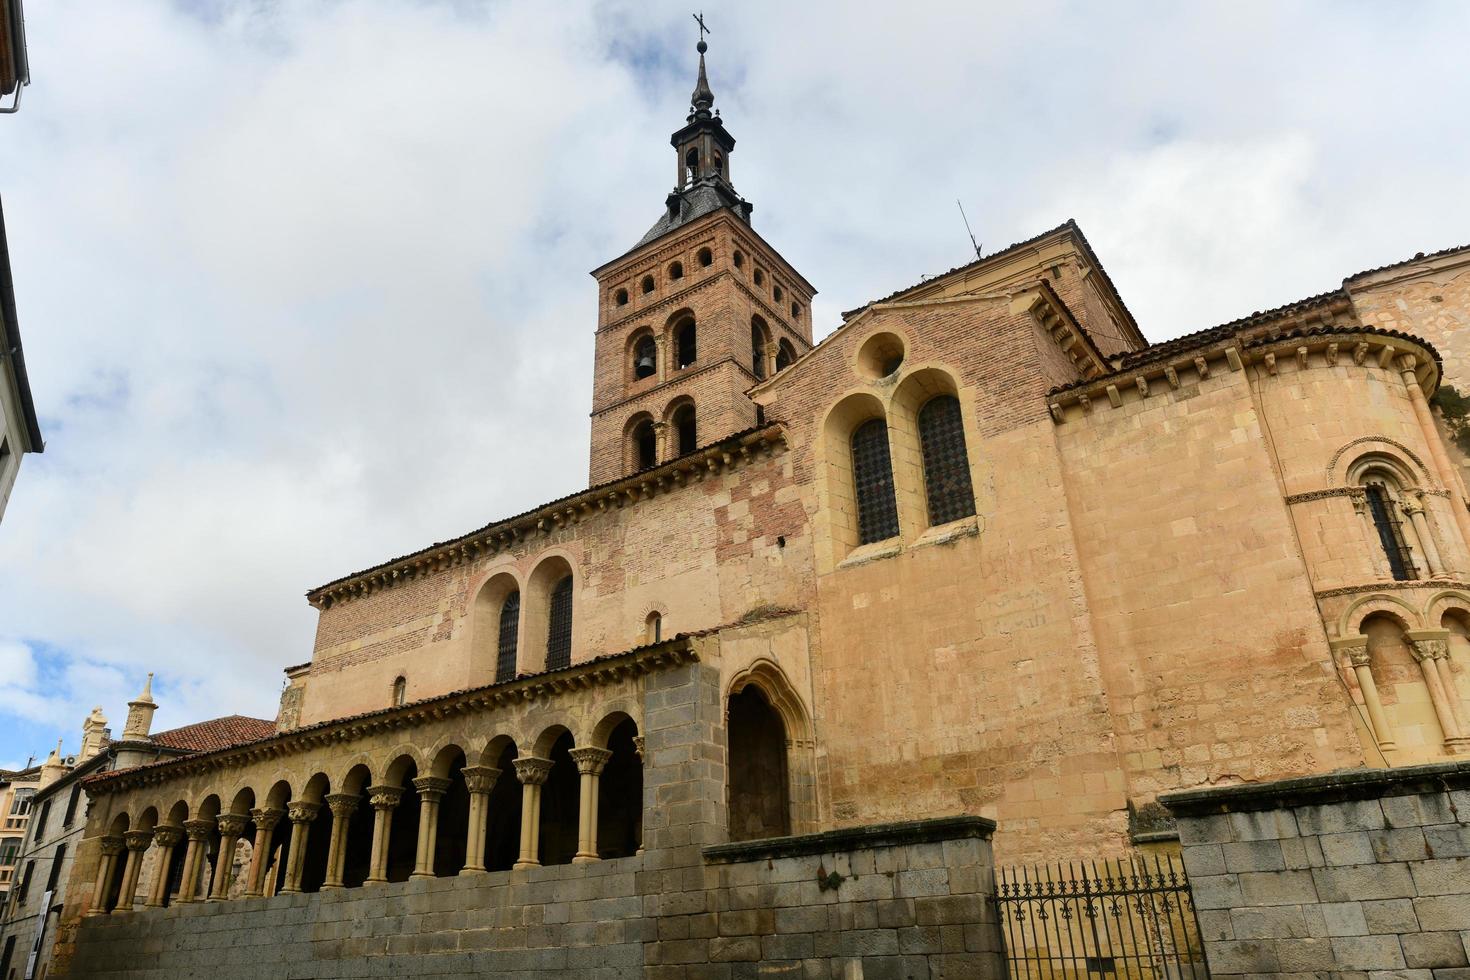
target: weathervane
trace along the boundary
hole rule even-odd
[[[700,34],[699,49],[702,53],[705,49],[704,35],[712,33],[703,22],[702,11],[700,13],[692,14],[693,18],[697,21]]]

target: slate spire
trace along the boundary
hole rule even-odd
[[[691,113],[687,121],[711,119],[714,96],[708,82],[705,61],[705,53],[708,47],[706,42],[701,39],[696,46],[699,53],[699,64],[697,82],[691,98]]]

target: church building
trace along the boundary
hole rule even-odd
[[[1470,384],[1470,246],[1351,276],[1330,292],[1151,345],[1075,221],[854,309],[816,343],[812,284],[762,234],[736,184],[736,140],[716,109],[702,42],[690,113],[670,138],[676,182],[643,237],[598,269],[589,488],[324,584],[307,594],[320,619],[311,660],[289,668],[276,731],[263,738],[87,778],[90,807],[70,893],[93,898],[75,908],[58,963],[124,956],[153,920],[190,915],[188,905],[321,911],[355,888],[416,900],[415,879],[454,878],[496,888],[496,927],[532,947],[516,908],[627,880],[623,893],[600,893],[601,948],[665,946],[627,923],[682,915],[683,942],[693,942],[727,847],[941,817],[993,819],[997,862],[1056,860],[1172,846],[1160,793],[1354,768],[1404,766],[1470,753],[1470,513],[1461,457],[1434,408],[1442,386]],[[431,912],[465,915],[448,889]]]

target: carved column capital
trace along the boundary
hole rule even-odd
[[[125,837],[121,835],[106,835],[100,839],[101,855],[110,857],[119,855],[125,850]]]
[[[644,760],[645,746],[643,735],[632,736],[632,741],[634,745],[635,751],[640,761]]]
[[[1342,647],[1343,652],[1348,656],[1353,667],[1362,667],[1370,665],[1370,658],[1367,641],[1361,643]]]
[[[196,818],[186,821],[183,826],[187,838],[192,841],[206,841],[214,829],[215,821],[211,819]]]
[[[418,791],[421,799],[437,802],[444,794],[452,783],[449,778],[429,775],[416,778],[412,780],[414,788]]]
[[[551,760],[534,757],[522,757],[514,760],[514,765],[517,777],[523,785],[541,785],[546,782],[553,764]]]
[[[122,835],[127,849],[133,851],[144,851],[153,843],[154,835],[152,831],[136,830],[127,832]]]
[[[340,794],[330,794],[325,797],[325,801],[333,816],[334,820],[340,820],[348,818],[353,814],[361,802],[361,796],[357,794]]]
[[[382,810],[388,810],[397,806],[400,801],[404,791],[403,787],[384,785],[368,787],[368,792],[371,806],[375,809]]]
[[[250,811],[251,817],[259,830],[273,830],[285,815],[285,809],[272,807],[255,808]]]
[[[1348,496],[1355,512],[1359,515],[1366,514],[1367,498],[1366,488],[1359,486],[1348,487]]]
[[[308,823],[316,819],[321,809],[321,804],[303,801],[293,801],[288,804],[287,810],[289,819],[296,824]]]
[[[167,848],[177,846],[184,838],[184,828],[166,825],[155,828],[153,832],[154,841],[161,847]]]
[[[221,837],[239,837],[243,835],[248,825],[249,819],[247,815],[243,814],[226,813],[219,816],[216,821]]]
[[[581,747],[572,749],[568,753],[576,765],[579,774],[587,774],[600,775],[613,753],[606,749],[594,747]]]
[[[466,767],[461,770],[466,782],[467,790],[472,794],[487,794],[492,791],[501,774],[501,770],[493,767],[478,766],[476,767]]]
[[[1410,644],[1411,653],[1417,661],[1434,660],[1448,657],[1448,643],[1442,639],[1433,639],[1413,638]]]

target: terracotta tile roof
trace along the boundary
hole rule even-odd
[[[209,752],[248,742],[256,741],[276,734],[277,729],[274,721],[235,715],[230,715],[184,726],[152,735],[150,740],[163,747],[196,752]]]
[[[1470,244],[1452,247],[1428,253],[1420,252],[1407,259],[1355,273],[1344,280],[1344,285],[1367,276],[1425,260],[1433,259],[1464,251],[1470,250]]]

